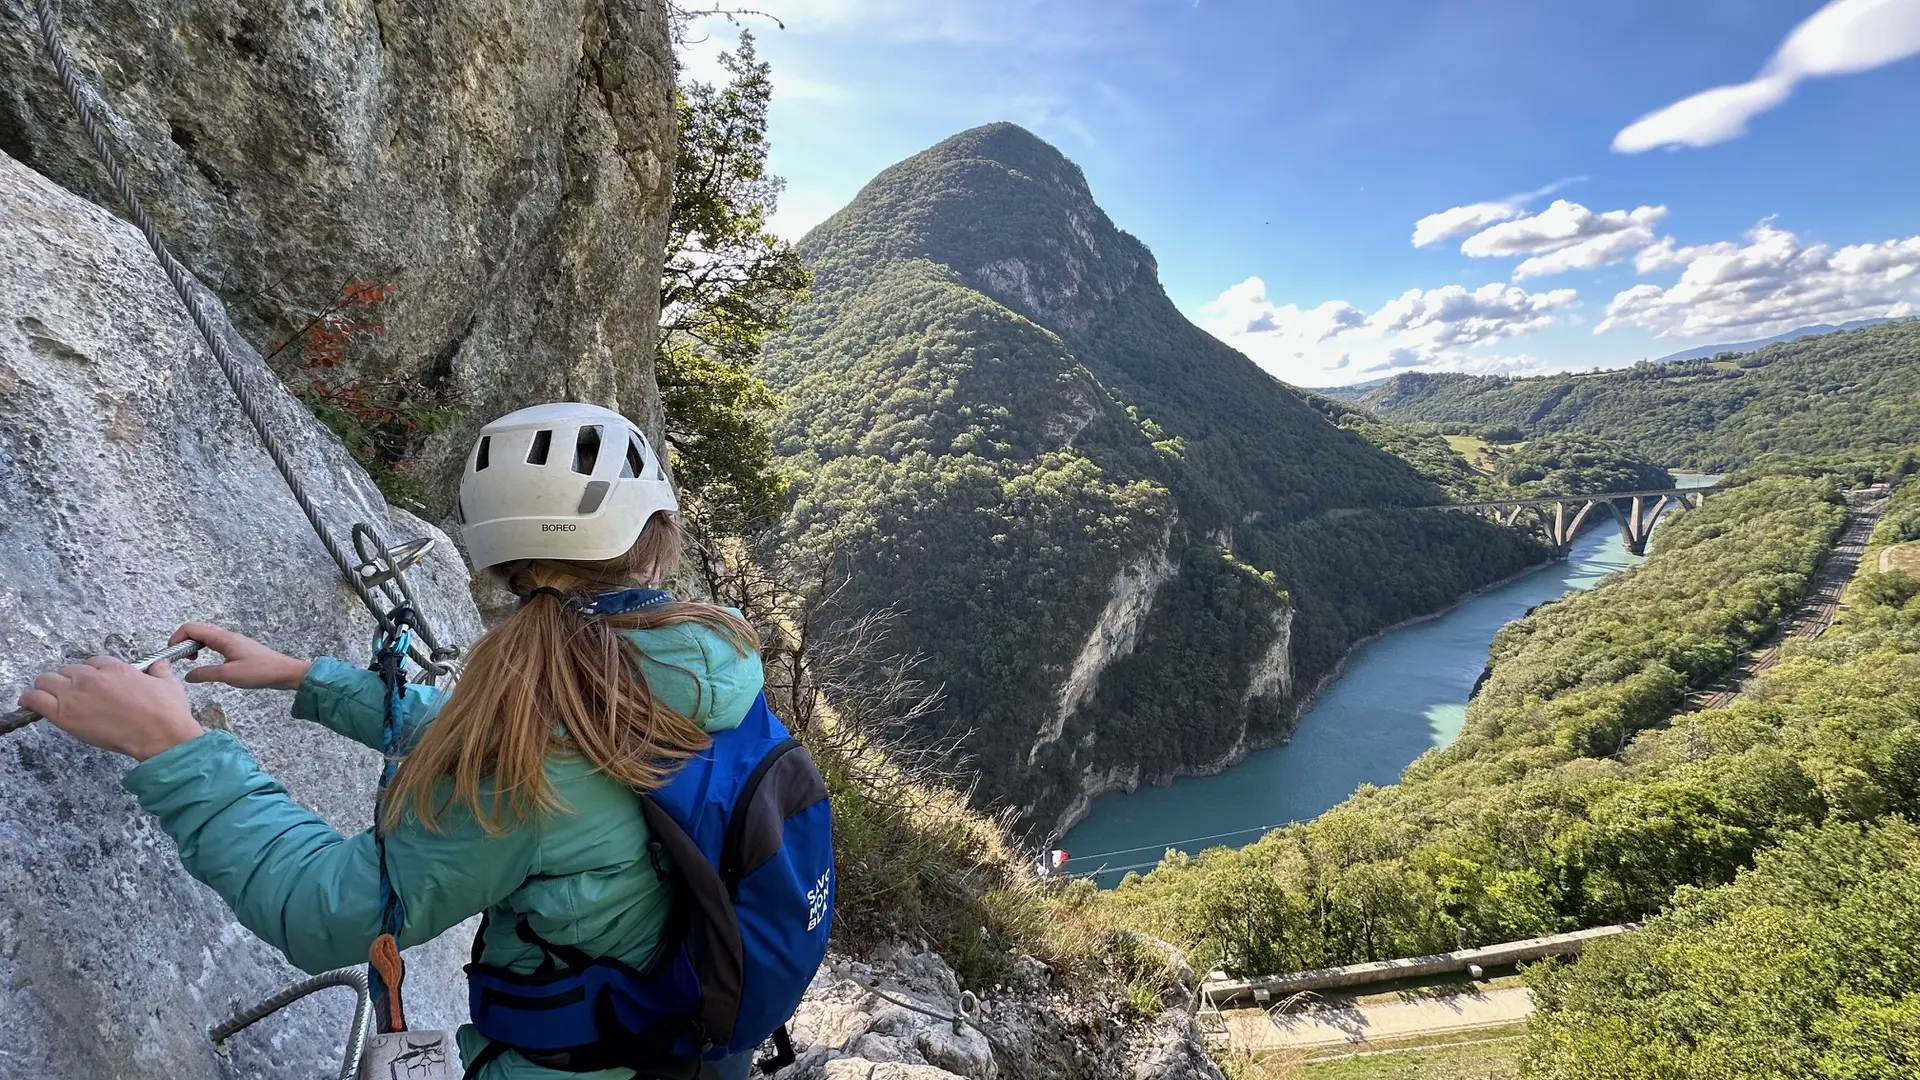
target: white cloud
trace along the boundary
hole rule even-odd
[[[1201,325],[1279,377],[1300,385],[1318,385],[1366,372],[1418,366],[1451,370],[1536,370],[1541,363],[1537,358],[1490,355],[1480,348],[1542,329],[1556,322],[1558,312],[1576,302],[1572,289],[1535,293],[1499,282],[1471,290],[1457,284],[1429,290],[1411,289],[1370,313],[1344,301],[1329,301],[1312,308],[1270,302],[1263,279],[1251,277],[1227,289],[1200,311]]]
[[[1430,290],[1410,289],[1369,317],[1368,327],[1382,334],[1398,335],[1405,343],[1430,353],[1445,348],[1483,344],[1543,329],[1554,321],[1553,311],[1571,305],[1578,296],[1572,288],[1532,294],[1517,286],[1491,283],[1471,291],[1457,284]]]
[[[1630,211],[1618,210],[1596,213],[1579,204],[1564,200],[1555,200],[1547,209],[1535,215],[1495,224],[1469,237],[1461,246],[1462,253],[1476,257],[1535,255],[1623,232],[1645,233],[1645,242],[1652,242],[1651,228],[1667,213],[1665,206],[1642,206]]]
[[[1783,332],[1802,325],[1896,315],[1908,310],[1920,291],[1920,236],[1832,249],[1823,244],[1805,245],[1793,234],[1764,221],[1749,232],[1746,245],[1722,243],[1675,250],[1669,240],[1654,249],[1647,268],[1684,264],[1679,282],[1669,287],[1643,283],[1615,295],[1595,333],[1631,325],[1663,337],[1731,336],[1756,337]]]
[[[1424,247],[1443,240],[1477,231],[1489,225],[1517,217],[1523,213],[1525,205],[1535,199],[1544,197],[1573,184],[1586,180],[1585,175],[1558,179],[1532,191],[1512,195],[1502,199],[1466,204],[1425,216],[1417,221],[1412,236],[1413,247]]]
[[[1526,259],[1515,268],[1512,277],[1516,281],[1574,270],[1588,270],[1618,262],[1653,243],[1655,238],[1650,228],[1636,224],[1618,231],[1602,234],[1583,241]]]
[[[1617,152],[1636,153],[1658,147],[1707,146],[1741,136],[1752,118],[1783,103],[1803,79],[1861,72],[1920,53],[1920,0],[1833,0],[1793,29],[1757,77],[1746,83],[1711,88],[1643,116],[1617,134],[1611,147]]]
[[[1504,202],[1480,202],[1452,208],[1423,217],[1416,222],[1412,238],[1413,247],[1424,247],[1440,241],[1480,230],[1489,225],[1516,217],[1522,212],[1519,206]]]
[[[1700,256],[1710,254],[1728,254],[1738,249],[1738,245],[1730,242],[1718,242],[1708,245],[1676,247],[1672,236],[1663,236],[1654,244],[1643,248],[1635,254],[1635,268],[1637,273],[1646,274],[1684,266]]]

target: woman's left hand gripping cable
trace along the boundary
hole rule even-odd
[[[20,702],[81,741],[143,761],[206,733],[190,710],[185,690],[164,661],[153,664],[145,673],[111,657],[95,656],[84,662],[41,675]]]

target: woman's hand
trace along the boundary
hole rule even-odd
[[[97,655],[81,665],[71,665],[37,678],[34,689],[20,699],[20,704],[35,711],[76,738],[95,747],[123,753],[141,761],[205,733],[203,727],[191,716],[184,688],[174,679],[166,662],[156,663],[145,674],[118,660]]]
[[[297,659],[275,651],[243,635],[206,623],[189,623],[180,627],[169,641],[174,644],[191,637],[224,657],[224,663],[196,667],[187,673],[186,681],[193,683],[215,682],[246,689],[297,690],[311,665],[311,661]]]

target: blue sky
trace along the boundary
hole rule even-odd
[[[1083,167],[1100,205],[1155,252],[1168,294],[1191,317],[1282,377],[1307,386],[1353,382],[1408,368],[1526,372],[1618,365],[1702,344],[1758,337],[1806,324],[1908,312],[1920,291],[1920,0],[1670,0],[1415,2],[1401,0],[766,0],[786,29],[747,17],[774,72],[773,166],[790,183],[776,226],[794,238],[844,204],[879,169],[974,124],[1010,119],[1050,141]],[[737,30],[709,19],[708,38],[683,54],[688,76],[713,78],[712,57]]]

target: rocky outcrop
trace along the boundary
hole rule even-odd
[[[1040,729],[1029,755],[1029,762],[1036,760],[1042,748],[1060,738],[1068,719],[1097,689],[1099,678],[1115,659],[1133,652],[1160,587],[1173,578],[1178,569],[1169,547],[1174,522],[1170,519],[1163,535],[1139,557],[1122,565],[1107,588],[1108,600],[1083,644],[1060,690],[1056,709]]]
[[[1289,605],[1275,612],[1273,619],[1275,635],[1267,650],[1254,662],[1242,700],[1249,702],[1258,697],[1270,696],[1285,698],[1292,694],[1294,682],[1291,655],[1292,628],[1294,609]]]
[[[1008,980],[981,992],[973,1013],[954,1025],[962,1000],[958,979],[938,955],[897,945],[863,961],[831,956],[797,1012],[792,1025],[798,1061],[775,1075],[777,1080],[1044,1080],[1125,1077],[1141,1080],[1222,1080],[1206,1053],[1191,1013],[1193,973],[1180,963],[1181,979],[1170,991],[1177,1000],[1157,1017],[1123,1018],[1109,986],[1093,983],[1069,988],[1057,985],[1047,967],[1030,957],[1017,957]]]
[[[478,424],[529,401],[575,398],[613,405],[658,431],[661,418],[651,359],[676,136],[671,47],[664,0],[352,0],[317,6],[281,0],[65,0],[60,18],[78,63],[94,82],[130,178],[181,257],[229,305],[240,332],[257,343],[289,339],[336,308],[350,282],[393,287],[375,311],[349,313],[350,323],[382,328],[350,335],[341,365],[324,373],[379,397],[397,391],[444,424],[414,456],[432,511],[444,511],[448,484]],[[119,212],[32,31],[31,0],[0,0],[0,150],[74,191]],[[296,344],[274,358],[275,369],[303,384],[316,373],[298,367],[342,359]]]
[[[1137,790],[1143,781],[1145,769],[1137,763],[1116,766],[1103,769],[1097,766],[1086,766],[1079,775],[1076,788],[1071,799],[1054,822],[1050,835],[1062,836],[1087,816],[1094,800],[1104,795],[1116,793],[1131,793]]]
[[[834,959],[819,973],[792,1021],[800,1060],[779,1074],[782,1080],[819,1080],[826,1077],[865,1077],[877,1067],[900,1071],[873,1072],[873,1076],[898,1076],[902,1080],[939,1080],[955,1076],[973,1080],[999,1080],[1000,1073],[989,1038],[978,1024],[938,1019],[927,1014],[960,1015],[962,996],[957,977],[936,954],[896,949],[875,964]]]
[[[182,620],[217,620],[290,652],[364,658],[371,627],[292,500],[137,234],[128,225],[0,155],[0,259],[10,283],[0,294],[0,639],[0,706],[8,707],[37,672],[101,649],[127,655],[156,649]],[[277,953],[239,927],[218,897],[183,874],[169,842],[118,784],[127,759],[86,748],[43,723],[0,740],[0,1076],[54,1080],[216,1077],[308,1078],[336,1072],[351,1009],[346,991],[329,991],[235,1038],[228,1062],[217,1059],[205,1031],[240,1002],[252,1004],[299,975]],[[286,715],[290,695],[194,687],[191,698],[204,725],[232,729],[294,796],[346,833],[368,826],[379,755]],[[341,534],[363,519],[396,540],[434,531],[401,511],[391,511],[337,442],[270,376],[256,379],[276,432],[307,477],[322,514]],[[451,1027],[464,1017],[463,932],[409,953],[408,1006],[420,1027]],[[443,639],[471,643],[479,631],[460,558],[447,542],[410,575]]]

